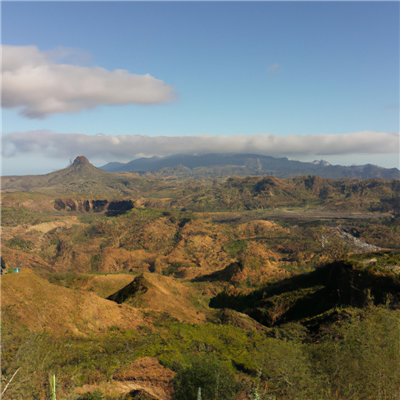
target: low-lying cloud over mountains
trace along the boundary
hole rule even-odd
[[[33,156],[40,156],[48,158],[63,158],[67,160],[73,158],[77,155],[83,154],[90,159],[117,161],[131,160],[138,157],[159,156],[167,156],[175,154],[239,153],[250,153],[280,157],[285,156],[292,157],[311,156],[377,154],[398,154],[400,137],[399,133],[378,132],[366,131],[343,134],[328,134],[279,136],[271,134],[264,134],[221,136],[202,135],[192,136],[157,136],[153,137],[140,135],[89,135],[78,133],[62,134],[46,130],[37,130],[24,132],[13,132],[3,136],[3,157]]]
[[[102,105],[115,105],[138,104],[144,105],[165,103],[176,100],[175,87],[166,84],[162,81],[149,75],[137,75],[124,70],[117,70],[111,71],[98,67],[88,67],[76,65],[55,63],[54,52],[42,52],[35,46],[12,46],[2,45],[2,108],[20,108],[20,114],[29,118],[41,119],[51,114],[60,113],[72,113]],[[63,58],[71,59],[71,53],[64,51],[68,57],[62,54]],[[62,53],[59,48],[57,53]]]

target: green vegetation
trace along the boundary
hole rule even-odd
[[[99,265],[102,261],[102,256],[99,254],[93,255],[90,261],[92,271],[98,271],[99,269]]]
[[[103,215],[88,213],[87,214],[78,216],[78,221],[82,223],[89,224],[96,222],[100,222],[107,221],[109,218],[107,216]]]
[[[210,301],[210,306],[216,308],[229,308],[246,313],[261,323],[267,326],[273,326],[288,322],[300,321],[306,326],[310,325],[310,320],[339,306],[363,307],[369,300],[371,295],[376,304],[385,304],[391,301],[397,304],[400,290],[400,275],[387,270],[344,262],[337,261],[320,267],[309,273],[295,276],[244,294],[232,294],[224,290]]]
[[[58,273],[56,274],[48,274],[47,277],[50,283],[65,287],[71,289],[76,289],[87,283],[90,279],[90,275],[86,274],[80,275],[68,273]]]
[[[132,363],[145,357],[155,358],[166,368],[176,373],[172,381],[161,384],[173,391],[175,400],[197,399],[199,387],[203,400],[255,399],[270,400],[332,400],[396,399],[400,394],[400,221],[398,207],[400,187],[397,180],[324,179],[311,175],[282,180],[271,176],[218,179],[214,177],[157,179],[157,175],[209,173],[179,168],[141,177],[136,174],[113,175],[96,169],[82,160],[73,167],[28,182],[21,179],[6,182],[10,190],[39,190],[50,194],[16,193],[4,194],[2,268],[27,267],[24,273],[3,277],[8,283],[2,322],[2,383],[6,382],[17,369],[21,368],[7,393],[10,399],[47,399],[50,390],[49,375],[57,375],[57,398],[75,400],[152,399],[145,389],[138,393],[112,393],[107,390],[118,377],[131,372]],[[24,283],[21,296],[16,295],[18,280],[25,276]],[[111,200],[125,201],[107,212]],[[61,304],[38,304],[54,298]],[[33,229],[27,227],[42,222],[52,222]],[[121,298],[126,287],[131,298]],[[53,306],[61,316],[48,312]]]
[[[99,390],[97,389],[96,391],[90,392],[86,394],[81,395],[78,399],[79,400],[103,400],[104,398],[103,393]]]
[[[201,325],[184,324],[173,322],[158,326],[158,330],[149,334],[144,331],[123,331],[113,330],[104,335],[84,338],[72,337],[57,337],[47,334],[32,334],[28,336],[11,362],[9,358],[2,362],[3,371],[7,376],[18,367],[24,367],[10,391],[14,399],[39,397],[48,392],[47,376],[55,372],[58,378],[60,398],[64,398],[76,386],[110,380],[115,372],[139,358],[146,356],[158,357],[162,364],[178,373],[174,381],[178,399],[193,398],[197,395],[197,388],[201,386],[203,398],[217,398],[226,399],[233,398],[234,393],[243,390],[249,393],[251,387],[257,387],[262,398],[273,396],[284,399],[328,399],[395,398],[400,382],[400,316],[398,311],[392,311],[384,307],[370,306],[363,311],[354,311],[346,321],[334,324],[315,344],[293,340],[269,338],[268,331],[258,333],[229,326],[209,324]]]
[[[12,249],[18,250],[25,251],[27,252],[31,250],[33,246],[32,242],[28,240],[25,240],[19,237],[15,237],[5,242],[6,246]]]
[[[236,381],[234,371],[231,363],[226,362],[222,362],[212,354],[205,356],[194,356],[188,360],[188,365],[181,365],[174,381],[175,395],[175,399],[180,400],[197,400],[198,388],[201,388],[201,392],[202,398],[209,399],[224,399],[228,400],[233,399],[240,388],[240,384]]]
[[[274,210],[280,208],[286,208],[290,210],[303,209],[321,209],[344,212],[367,212],[396,213],[398,209],[399,186],[396,180],[383,180],[337,179],[333,180],[325,179],[315,176],[305,176],[286,179],[279,179],[275,177],[264,177],[228,178],[225,183],[218,186],[197,182],[191,190],[180,189],[175,191],[173,202],[174,206],[184,207],[193,211],[201,212],[258,210],[263,209]]]
[[[26,224],[34,225],[50,221],[51,219],[48,215],[32,211],[26,208],[18,208],[2,206],[1,211],[1,222],[2,226],[17,226],[21,225]]]
[[[247,244],[245,240],[236,240],[238,241],[228,242],[224,247],[226,251],[231,257],[235,257],[237,254],[243,251],[247,248]]]

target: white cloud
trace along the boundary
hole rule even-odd
[[[36,46],[27,46],[21,47],[2,45],[2,52],[2,107],[7,108],[21,108],[20,113],[29,118],[43,118],[50,114],[59,113],[72,113],[102,105],[115,105],[138,104],[145,105],[165,103],[176,100],[175,88],[149,75],[138,75],[132,74],[125,70],[117,70],[111,71],[98,67],[92,68],[68,64],[56,64],[54,60],[82,61],[88,58],[87,53],[83,52],[79,53],[76,49],[58,48],[53,51],[40,52]]]
[[[165,156],[182,153],[189,154],[224,153],[240,153],[268,155],[278,157],[284,156],[298,158],[306,156],[363,155],[398,154],[400,137],[398,132],[392,133],[367,131],[344,134],[327,134],[278,136],[271,134],[265,134],[222,136],[201,135],[195,136],[161,136],[153,137],[138,135],[89,135],[76,133],[62,134],[46,130],[38,130],[23,132],[14,132],[3,136],[3,157],[38,156],[42,157],[67,160],[83,154],[91,160],[114,161],[128,161],[141,156]]]
[[[281,72],[280,65],[277,63],[276,63],[272,65],[267,68],[267,71],[270,72],[277,73]]]

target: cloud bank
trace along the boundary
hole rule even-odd
[[[61,50],[42,52],[35,46],[12,46],[2,45],[2,107],[7,108],[21,108],[20,113],[24,117],[42,119],[50,114],[59,113],[74,113],[101,105],[119,105],[134,104],[147,105],[164,103],[176,100],[175,88],[149,75],[138,75],[132,74],[125,70],[117,70],[111,71],[98,67],[92,68],[67,64],[58,64],[53,61],[62,55],[64,58],[70,54],[62,54]]]
[[[46,130],[36,130],[24,132],[13,132],[3,136],[3,144],[2,149],[4,157],[29,156],[33,155],[49,158],[63,158],[67,160],[79,155],[84,155],[90,159],[117,161],[123,160],[127,161],[138,157],[165,156],[176,154],[241,153],[268,155],[277,157],[288,156],[288,157],[314,155],[318,156],[329,155],[395,154],[399,152],[400,133],[391,133],[366,131],[343,134],[327,134],[278,136],[271,134],[265,134],[222,136],[201,135],[195,136],[159,136],[153,137],[138,135],[124,135],[108,136],[103,134],[95,135],[89,135],[77,133],[62,134]]]

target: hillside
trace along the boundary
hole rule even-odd
[[[4,177],[2,181],[2,204],[6,207],[45,211],[107,212],[116,215],[126,212],[134,207],[142,207],[173,210],[184,209],[197,212],[293,209],[312,210],[325,210],[330,212],[375,213],[396,214],[400,208],[400,179],[366,179],[352,178],[328,179],[313,175],[299,176],[283,179],[272,176],[260,177],[233,177],[217,179],[206,178],[202,179],[186,178],[180,179],[173,175],[167,178],[153,177],[141,177],[132,173],[123,173],[117,174],[105,172],[91,165],[85,157],[78,157],[70,167],[47,175],[12,177]]]
[[[146,273],[142,273],[128,284],[111,295],[106,298],[120,304],[127,304],[140,309],[146,310],[150,309],[156,311],[167,313],[173,318],[183,321],[195,323],[203,323],[207,321],[204,312],[200,312],[194,305],[194,299],[190,292],[190,289],[171,277],[156,274]]]
[[[95,196],[101,196],[122,197],[135,194],[139,191],[133,185],[129,186],[124,175],[111,174],[95,167],[83,156],[80,156],[75,159],[71,166],[67,168],[44,175],[14,176],[3,176],[1,184],[3,193],[18,192],[31,192],[49,194],[69,194],[73,193],[79,195],[83,194]],[[133,183],[131,179],[128,183]]]
[[[140,311],[129,307],[119,306],[115,303],[102,299],[89,291],[77,291],[51,284],[47,280],[40,277],[28,268],[23,268],[19,274],[8,274],[2,277],[1,295],[2,307],[2,323],[10,328],[21,326],[31,332],[39,332],[44,330],[56,334],[74,334],[80,336],[84,336],[91,333],[102,331],[106,332],[109,327],[114,326],[124,329],[136,327],[143,323],[144,319]],[[23,307],[17,306],[23,303]]]
[[[282,178],[287,178],[302,175],[315,175],[325,178],[335,179],[347,177],[367,179],[375,178],[400,179],[400,171],[396,168],[388,169],[369,164],[365,165],[348,167],[337,165],[332,165],[322,160],[318,162],[303,162],[290,160],[286,158],[277,158],[254,154],[207,154],[203,155],[175,155],[162,158],[158,157],[140,158],[124,164],[116,162],[109,163],[99,168],[109,172],[151,172],[158,177],[165,177],[173,175],[181,178],[186,177],[217,176],[229,176],[270,175]]]
[[[400,251],[399,180],[345,178],[333,180],[311,175],[282,179],[272,176],[215,178],[159,178],[131,173],[109,173],[95,168],[82,156],[71,167],[48,175],[3,180],[1,270],[8,273],[2,277],[2,384],[8,381],[16,370],[20,369],[5,397],[11,400],[46,399],[49,395],[49,376],[57,375],[57,399],[66,400],[196,400],[199,386],[204,399],[246,400],[257,394],[263,399],[358,400],[368,398],[394,398],[400,384],[399,357],[395,350],[400,340],[399,290]],[[188,169],[172,167],[177,173]]]
[[[324,323],[329,323],[329,318],[337,317],[337,307],[356,307],[361,308],[370,301],[376,304],[383,304],[389,299],[392,309],[400,309],[400,280],[397,273],[392,271],[383,254],[381,258],[383,265],[378,263],[336,262],[326,264],[309,273],[295,276],[246,294],[223,292],[211,300],[210,306],[217,308],[232,308],[247,314],[264,325],[271,327],[291,322],[298,321],[309,329],[322,328]],[[400,261],[399,252],[396,256],[395,264]]]
[[[301,209],[310,208],[321,208],[326,210],[360,212],[379,212],[398,213],[400,206],[400,180],[369,179],[365,180],[348,178],[332,180],[310,175],[286,179],[281,179],[274,177],[253,177],[241,178],[233,177],[220,184],[216,183],[211,187],[203,185],[192,190],[189,188],[183,191],[182,195],[172,201],[164,203],[164,207],[168,204],[173,207],[184,208],[194,211],[214,211],[271,209],[288,207]]]

